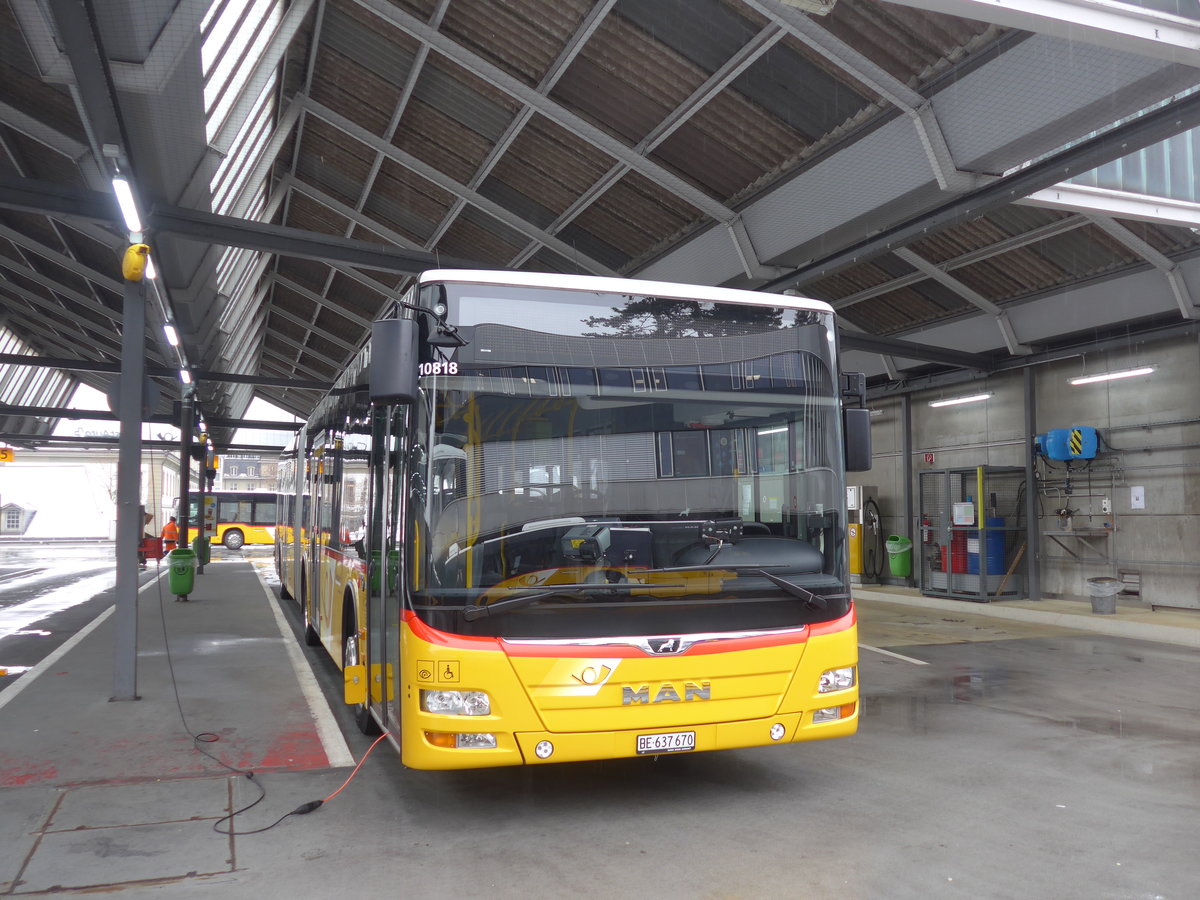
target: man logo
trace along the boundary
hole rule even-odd
[[[667,702],[680,702],[711,699],[711,683],[707,681],[699,683],[685,682],[682,698],[674,685],[669,683],[659,685],[652,698],[650,686],[646,684],[635,687],[631,685],[624,685],[622,689],[622,705],[649,704]]]

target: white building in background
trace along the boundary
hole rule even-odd
[[[18,533],[25,539],[114,539],[116,531],[117,499],[117,449],[14,449],[15,461],[0,464],[0,533],[10,537]],[[172,504],[179,492],[179,458],[177,452],[155,449],[142,449],[141,499],[146,511],[154,517],[145,530],[157,536],[171,511]],[[19,505],[26,518],[24,532],[7,528],[9,500]]]

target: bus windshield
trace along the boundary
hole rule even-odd
[[[458,284],[439,287],[465,345],[421,380],[409,493],[413,606],[418,615],[442,630],[528,640],[793,628],[844,615],[850,604],[842,573],[842,454],[831,315],[823,311],[573,291],[543,292]]]

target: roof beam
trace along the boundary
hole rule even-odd
[[[546,96],[581,51],[617,0],[601,0],[590,9],[537,85],[537,91]],[[477,189],[512,145],[535,112],[526,104],[517,113],[468,182],[470,188]],[[426,242],[426,247],[432,249],[448,230],[465,206],[465,201],[459,197]],[[517,268],[536,252],[542,244],[532,241],[525,249],[510,261],[510,267]],[[557,229],[551,226],[550,233],[556,233]],[[428,45],[421,44],[423,51]]]
[[[529,222],[516,216],[504,207],[444,174],[431,165],[398,148],[334,110],[306,97],[304,103],[309,112],[372,149],[384,155],[450,193],[462,199],[516,231],[541,242],[567,258],[578,261],[594,274],[613,275],[617,274],[602,263],[579,253],[573,248]]]
[[[860,262],[925,237],[934,232],[975,218],[1075,176],[1200,125],[1200,93],[1192,93],[1097,136],[1074,145],[1044,160],[1032,164],[981,188],[950,200],[935,209],[914,216],[845,248],[802,265],[789,274],[759,287],[759,290],[780,291],[812,282],[848,265]]]
[[[1124,226],[1107,216],[1093,214],[1088,216],[1093,223],[1123,245],[1151,264],[1165,276],[1182,315],[1186,320],[1200,318],[1200,311],[1197,307],[1178,265]]]
[[[938,264],[939,268],[947,272],[983,261],[1082,227],[1089,223],[1085,216],[1070,216],[988,245]],[[831,302],[836,310],[841,310],[873,298],[919,283],[928,277],[922,272],[916,271]]]
[[[779,3],[767,3],[760,0],[743,0],[746,4],[782,27],[799,41],[902,112],[912,122],[941,190],[966,191],[992,180],[993,176],[959,170],[955,164],[931,101],[837,37],[799,10]]]
[[[746,43],[686,99],[653,128],[633,149],[645,158],[786,35],[779,25],[769,24]],[[632,167],[629,163],[619,161],[552,223],[547,230],[555,234],[572,221],[622,178]],[[784,270],[771,271],[762,267],[740,215],[734,214],[722,220],[728,228],[736,250],[750,277],[767,278],[775,276]],[[537,251],[537,245],[530,245],[517,258],[523,262]]]
[[[351,310],[345,308],[282,275],[273,275],[272,281],[310,301],[322,308],[327,309],[343,317],[362,328],[369,329],[373,320]]]
[[[878,336],[841,331],[839,339],[842,349],[849,349],[875,353],[890,356],[936,363],[962,368],[989,371],[994,367],[989,356]]]
[[[1028,195],[1015,202],[1025,205],[1140,220],[1162,225],[1190,228],[1200,228],[1200,203],[1064,182]]]
[[[71,371],[119,374],[121,366],[119,362],[110,362],[60,357],[33,356],[17,354],[0,354],[0,364],[20,366],[34,366]],[[269,386],[301,388],[307,390],[329,390],[332,386],[331,382],[272,378],[253,375],[205,370],[196,370],[193,375],[202,381]],[[146,374],[158,377],[178,377],[177,367],[147,365]]]
[[[476,268],[479,263],[416,250],[399,250],[370,242],[336,236],[162,204],[154,206],[145,216],[147,231],[169,233],[202,242],[329,262],[334,261],[374,270],[414,274],[433,268]],[[50,215],[108,223],[119,222],[119,212],[110,194],[27,179],[0,178],[0,208],[9,208]]]
[[[491,85],[518,100],[632,168],[670,192],[675,194],[717,221],[726,222],[734,216],[734,211],[676,174],[641,155],[624,143],[581,117],[543,96],[534,88],[470,51],[386,0],[354,0],[359,5],[406,32],[427,43],[440,53],[472,72]]]
[[[1010,353],[1023,355],[1032,352],[1028,347],[1020,343],[1016,336],[1014,328],[1006,312],[997,305],[944,270],[905,247],[894,250],[894,255],[915,268],[931,279],[941,284],[983,312],[993,316]]]
[[[899,5],[992,23],[1012,28],[1069,39],[1192,66],[1200,66],[1200,22],[1127,3],[1104,0],[889,0]]]

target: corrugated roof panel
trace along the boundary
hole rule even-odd
[[[552,98],[631,144],[636,144],[703,83],[708,74],[659,43],[641,29],[620,17],[609,14],[552,90]]]
[[[376,179],[374,187],[363,212],[390,228],[422,244],[429,238],[438,223],[447,215],[455,200],[454,195],[393,161],[386,158]]]
[[[468,49],[531,86],[537,85],[592,5],[584,0],[509,0],[501,4],[490,0],[457,0],[449,4],[440,30]]]
[[[398,87],[405,84],[419,45],[418,40],[370,11],[348,0],[336,0],[326,4],[320,39],[322,45],[355,62],[378,78]]]
[[[309,116],[303,135],[296,173],[305,181],[351,206],[357,203],[375,155],[374,151],[340,131],[313,116]]]
[[[286,225],[326,234],[343,235],[348,223],[346,218],[298,191],[293,191]]]
[[[478,193],[512,213],[515,217],[532,224],[541,229],[546,229],[558,218],[552,211],[522,192],[495,177],[488,177],[478,188]]]
[[[847,75],[794,38],[783,38],[731,84],[736,93],[774,118],[773,127],[799,133],[792,140],[802,137],[808,142],[832,131],[871,102],[859,86],[847,84]],[[720,0],[625,0],[615,10],[698,67],[707,76],[724,65],[770,23],[753,9]]]
[[[1156,249],[1165,254],[1175,253],[1200,247],[1200,234],[1188,227],[1180,226],[1171,226],[1120,218],[1120,223]]]
[[[413,100],[420,100],[467,130],[475,132],[494,142],[501,136],[522,104],[448,58],[431,54],[423,67],[413,93]]]
[[[372,72],[355,61],[328,47],[323,41],[317,56],[311,95],[313,99],[327,106],[376,134],[383,134],[388,125],[400,94],[400,88]]]
[[[619,270],[629,262],[629,256],[592,231],[584,228],[577,222],[572,222],[561,229],[557,237],[565,244],[581,254],[614,270]],[[589,269],[572,259],[567,260],[575,267],[570,271],[586,273]]]
[[[564,274],[577,273],[579,268],[555,252],[543,247],[528,260],[518,268],[522,271],[532,271]]]
[[[468,184],[494,144],[492,140],[468,128],[436,107],[414,98],[408,104],[393,142],[396,146],[438,170],[460,184]]]
[[[0,53],[0,102],[10,105],[23,113],[82,144],[86,143],[87,138],[70,95],[64,87],[47,84],[35,75],[23,71],[12,64],[14,60],[5,53]],[[0,24],[0,33],[10,34],[21,42],[19,29]]]
[[[615,162],[612,158],[580,138],[542,116],[534,115],[518,135],[509,149],[492,170],[492,177],[503,182],[557,216],[561,214],[608,171]]]
[[[932,323],[952,316],[972,308],[964,301],[960,301],[960,305],[950,312],[944,306],[928,298],[915,289],[907,288],[854,305],[841,313],[844,318],[872,334],[888,335],[906,331],[918,326]]]
[[[689,224],[699,213],[638,173],[629,172],[576,218],[575,224],[584,230],[596,235],[621,251],[625,258],[619,265],[623,266],[640,253],[659,244]]]
[[[317,292],[323,289],[330,267],[323,263],[314,260],[296,257],[279,257],[279,274],[304,287]]]
[[[388,294],[373,289],[342,272],[335,272],[329,296],[338,299],[340,305],[345,309],[357,312],[361,317],[374,318],[388,298]],[[375,272],[369,272],[368,276],[375,280]]]
[[[988,24],[962,17],[944,15],[873,0],[838,0],[831,13],[818,20],[823,27],[902,82],[912,84],[932,77],[952,63],[963,57],[976,38],[996,31]]]
[[[438,249],[450,255],[477,260],[501,268],[506,267],[527,242],[508,242],[499,237],[500,228],[488,228],[487,218],[462,215],[456,219],[438,245]],[[503,233],[512,234],[505,227]]]

